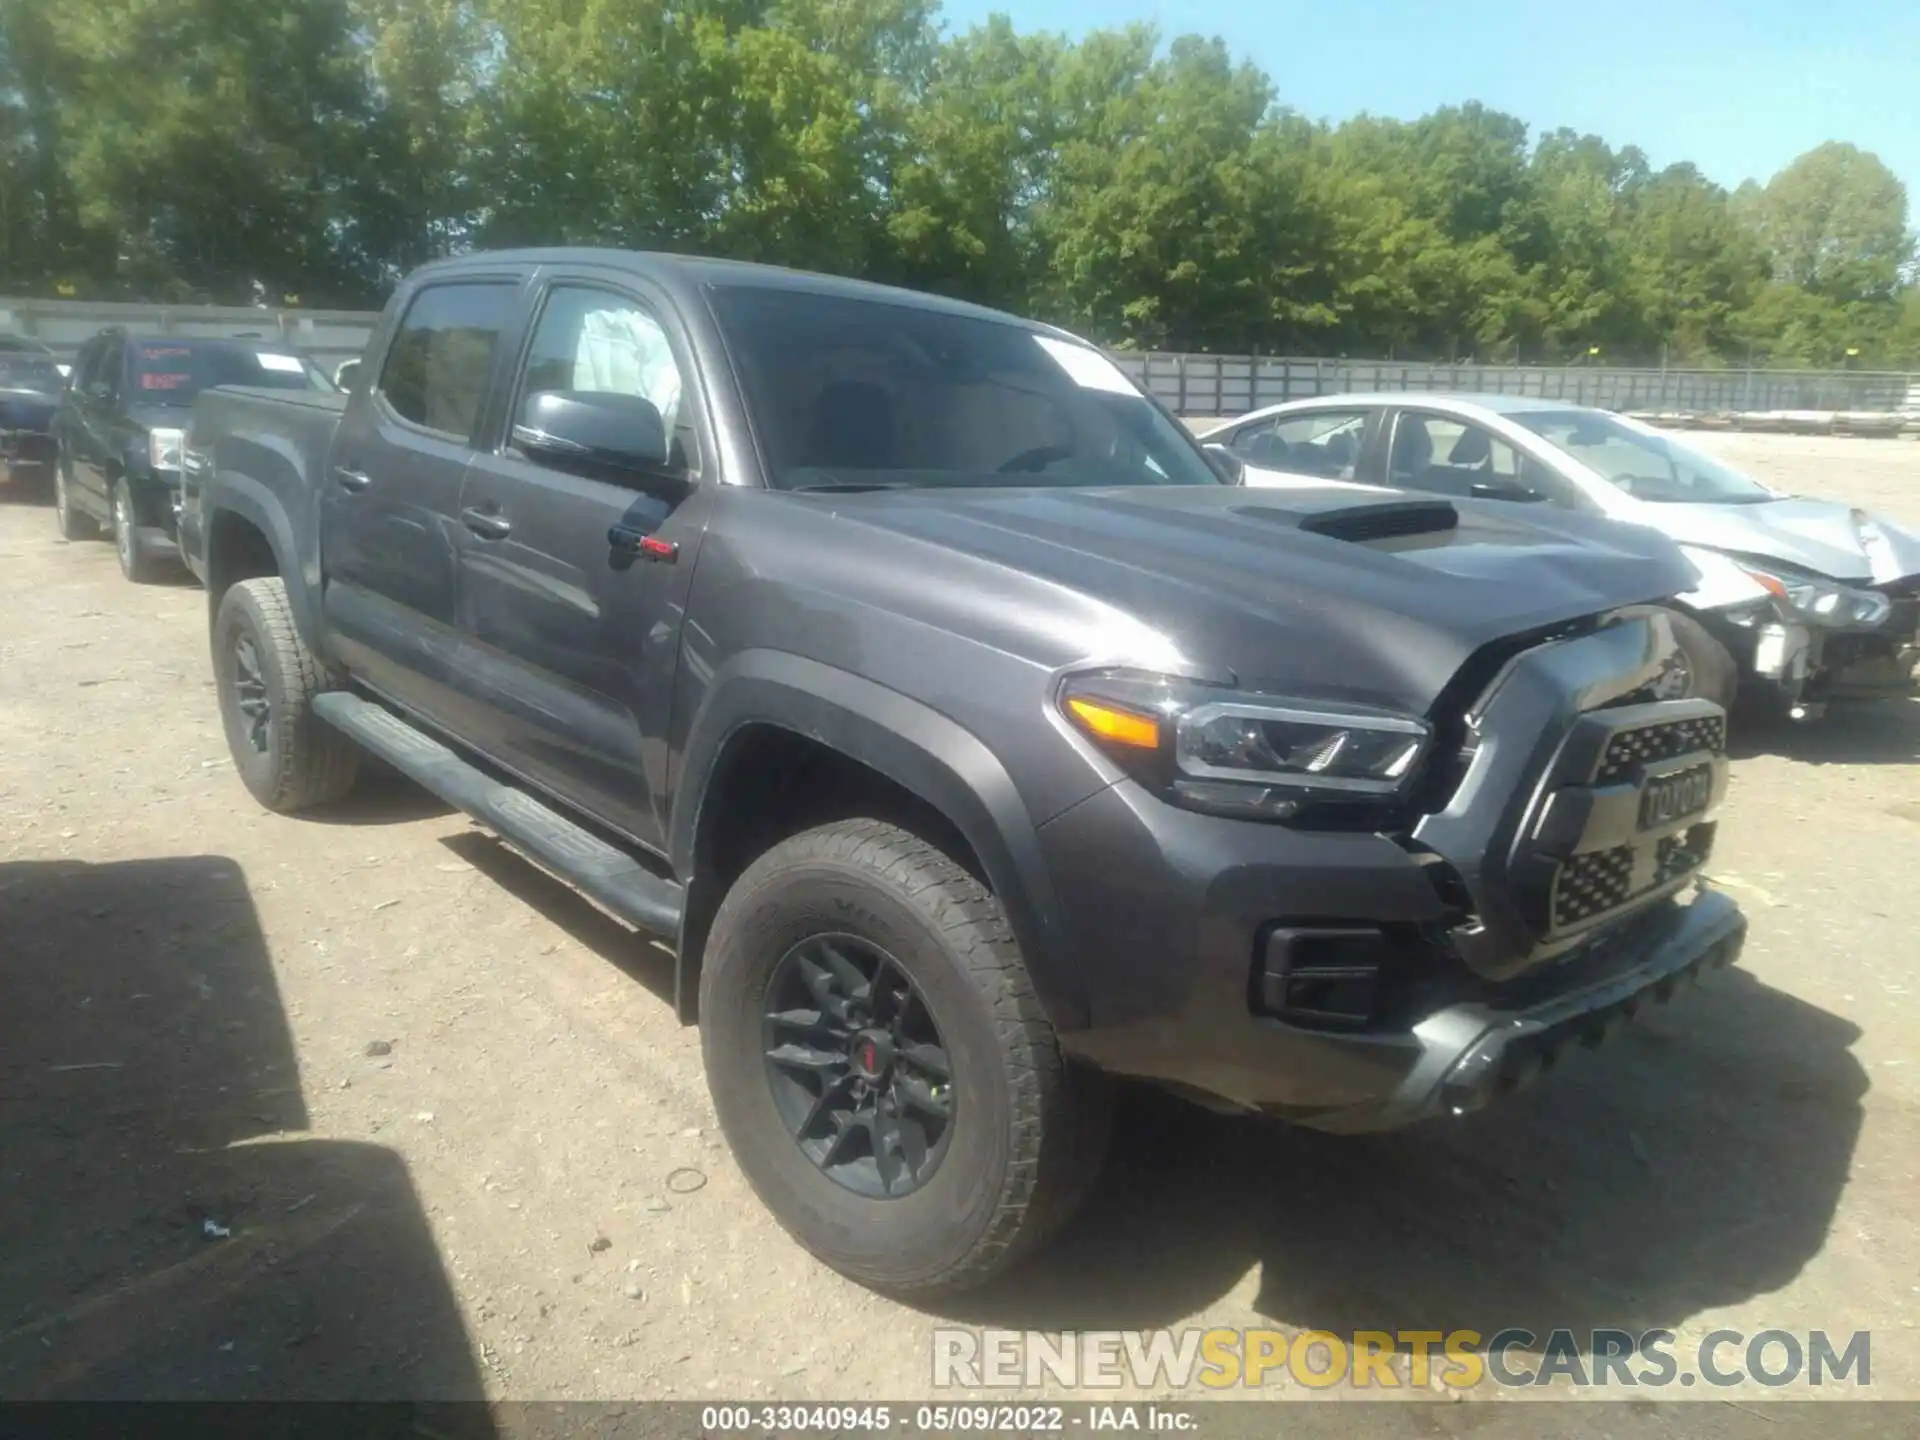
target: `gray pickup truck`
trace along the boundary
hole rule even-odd
[[[1351,1132],[1472,1110],[1739,952],[1745,925],[1734,905],[1698,885],[1725,785],[1724,711],[1697,692],[1687,647],[1661,603],[1695,580],[1669,541],[1603,520],[1349,489],[1252,492],[1092,347],[1060,331],[935,297],[733,263],[590,250],[481,254],[421,270],[394,295],[348,398],[220,389],[200,397],[183,452],[182,545],[207,587],[219,703],[239,775],[261,804],[285,812],[342,800],[368,751],[460,807],[617,916],[674,943],[681,1014],[701,1026],[708,1086],[738,1163],[780,1222],[833,1267],[894,1292],[953,1288],[991,1276],[1049,1232],[1088,1188],[1106,1140],[1110,1077],[1143,1077],[1214,1106]]]

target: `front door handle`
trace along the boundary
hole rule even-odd
[[[468,507],[462,513],[463,522],[469,530],[479,538],[487,540],[502,540],[511,533],[511,523],[501,514]]]
[[[624,524],[616,524],[608,531],[608,541],[611,548],[623,554],[635,555],[655,562],[674,563],[678,555],[678,543],[663,540],[654,535]]]
[[[334,471],[334,477],[338,487],[350,493],[361,493],[370,488],[372,483],[372,477],[365,472],[337,466]]]

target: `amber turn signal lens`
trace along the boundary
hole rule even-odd
[[[1153,717],[1100,704],[1080,696],[1067,700],[1067,707],[1075,719],[1090,733],[1098,738],[1142,749],[1157,749],[1161,742],[1159,722]]]

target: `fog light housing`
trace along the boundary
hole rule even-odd
[[[1379,1015],[1382,983],[1391,948],[1387,935],[1376,927],[1280,926],[1267,932],[1256,977],[1256,1005],[1262,1012],[1290,1023],[1319,1028],[1359,1029],[1370,1025]]]

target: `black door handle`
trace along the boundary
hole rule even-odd
[[[511,524],[502,514],[469,508],[462,511],[462,519],[467,528],[479,538],[487,540],[498,540],[506,538],[511,532]]]
[[[367,473],[343,467],[335,467],[334,477],[339,487],[351,493],[361,493],[370,488],[373,479]]]

